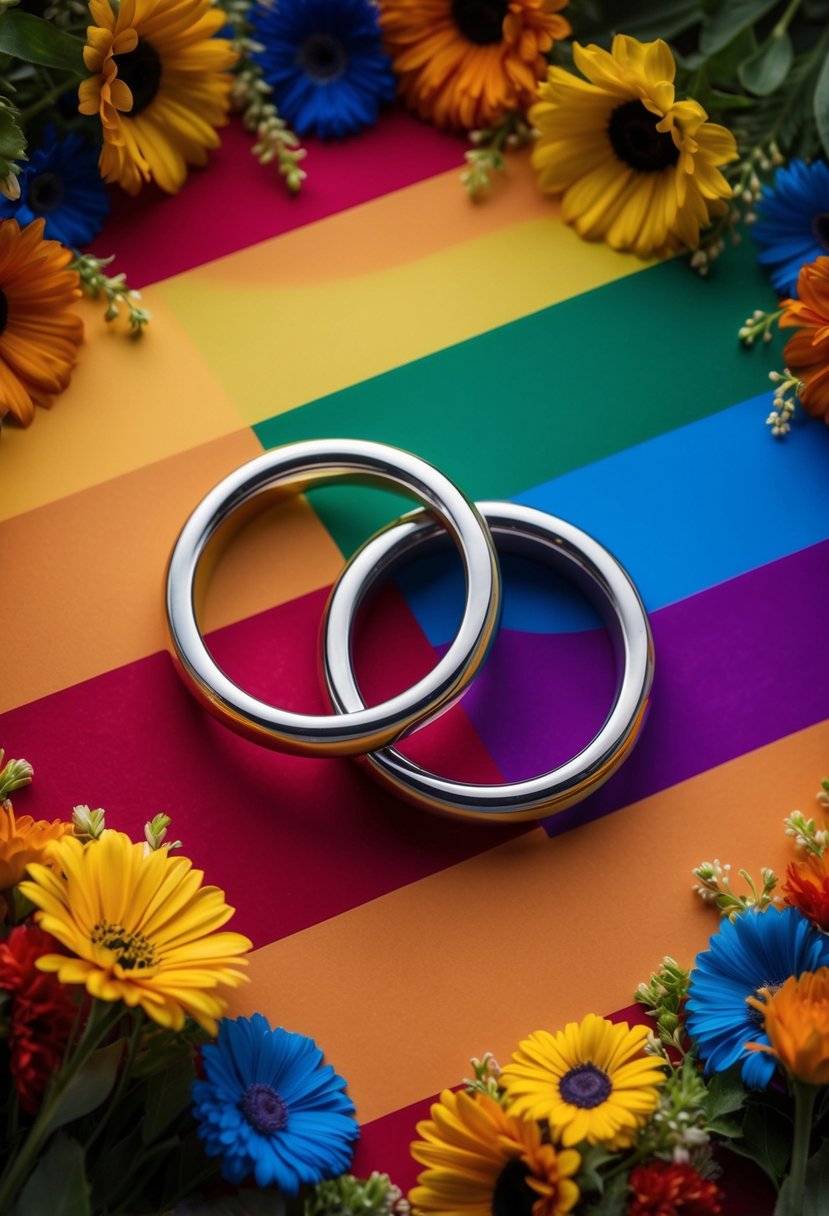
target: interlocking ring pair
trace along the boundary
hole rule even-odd
[[[167,619],[176,667],[195,698],[225,725],[250,740],[275,749],[310,756],[361,756],[375,778],[396,794],[421,807],[459,818],[511,822],[541,818],[578,802],[607,780],[629,753],[640,733],[653,676],[653,643],[647,616],[635,585],[619,562],[598,542],[573,525],[540,511],[507,502],[471,503],[453,483],[427,462],[394,447],[361,440],[316,440],[285,445],[256,458],[229,475],[202,500],[183,527],[171,555],[167,573]],[[610,712],[596,736],[573,759],[538,777],[500,785],[463,783],[428,772],[391,746],[434,719],[460,697],[484,662],[499,625],[502,589],[495,547],[550,565],[577,584],[598,608],[613,638],[619,683]],[[207,648],[198,623],[197,607],[207,563],[200,560],[216,541],[275,494],[298,493],[343,476],[405,491],[424,505],[371,537],[349,561],[330,594],[323,621],[322,672],[334,714],[304,715],[273,707],[244,692],[220,669]],[[352,667],[352,635],[357,611],[374,586],[400,568],[413,553],[425,554],[451,537],[460,552],[467,582],[463,616],[454,642],[432,671],[408,690],[374,707],[366,707]]]

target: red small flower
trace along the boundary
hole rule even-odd
[[[14,928],[6,940],[0,943],[0,988],[12,994],[9,1034],[10,1067],[22,1108],[29,1113],[35,1113],[48,1081],[60,1067],[75,1018],[76,1007],[69,989],[52,975],[39,971],[35,964],[41,955],[58,951],[60,946],[50,935],[34,925],[22,925]]]
[[[716,1216],[722,1211],[720,1190],[713,1182],[703,1179],[691,1165],[656,1161],[646,1166],[639,1166],[632,1171],[629,1181],[633,1196],[626,1216]]]
[[[783,888],[787,901],[795,906],[809,919],[823,930],[829,930],[829,851],[820,857],[812,854],[802,861],[791,863],[787,870],[787,880]]]

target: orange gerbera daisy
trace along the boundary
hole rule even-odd
[[[46,861],[45,854],[50,842],[58,840],[73,831],[72,824],[56,820],[50,822],[45,820],[36,821],[29,815],[16,817],[10,800],[0,804],[0,891],[7,890],[21,882],[30,863]]]
[[[748,997],[748,1003],[763,1016],[765,1030],[771,1045],[748,1044],[749,1049],[771,1053],[783,1064],[792,1077],[809,1085],[829,1086],[829,968],[790,977],[773,993],[763,988],[758,995],[762,1000],[752,996]]]
[[[787,870],[787,880],[783,889],[788,903],[795,905],[806,917],[823,930],[829,930],[829,852],[825,852],[822,856],[810,855],[802,861],[791,863]]]
[[[122,0],[115,12],[108,0],[88,0],[94,24],[88,29],[84,60],[92,76],[79,85],[79,111],[84,114],[100,116],[104,140],[99,163],[103,178],[136,195],[143,181],[154,180],[167,193],[176,193],[185,181],[188,165],[204,165],[208,150],[220,144],[215,128],[227,122],[231,78],[227,71],[237,60],[229,40],[213,37],[227,20],[224,11],[207,0]]]
[[[56,241],[42,239],[46,220],[41,217],[22,229],[14,219],[0,220],[0,418],[10,412],[22,425],[28,426],[33,419],[36,405],[49,407],[52,396],[67,387],[83,334],[83,323],[71,307],[81,294],[78,273],[68,268],[73,254]]]
[[[568,21],[559,14],[567,0],[380,0],[380,22],[400,85],[400,91],[408,106],[421,116],[443,127],[468,129],[492,126],[508,111],[524,111],[537,97],[538,83],[547,71],[546,51],[572,31]]]
[[[783,353],[787,366],[804,384],[797,397],[808,413],[829,423],[829,257],[822,257],[803,266],[798,277],[798,299],[788,299],[782,302],[784,311],[779,323],[782,328],[795,328],[799,331],[788,340]]]

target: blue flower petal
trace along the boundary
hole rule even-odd
[[[40,143],[18,177],[21,193],[19,199],[12,201],[0,195],[0,219],[14,218],[23,228],[37,218],[45,219],[44,235],[47,239],[58,240],[71,248],[86,245],[97,236],[109,211],[109,194],[97,168],[98,154],[97,149],[74,133],[59,140],[54,128],[50,126],[44,132]]]
[[[764,187],[758,209],[759,218],[753,229],[753,236],[762,251],[757,260],[778,267],[772,273],[772,281],[777,290],[796,297],[798,274],[803,265],[829,253],[829,166],[823,160],[808,164],[799,160],[794,160],[777,172],[773,188]]]

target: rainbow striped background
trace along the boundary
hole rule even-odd
[[[514,160],[509,181],[485,206],[472,206],[456,180],[461,145],[397,113],[354,144],[313,148],[306,192],[293,200],[250,158],[246,137],[232,128],[214,162],[177,198],[120,207],[100,243],[145,291],[156,321],[137,345],[104,329],[99,306],[86,307],[88,343],[69,392],[27,432],[3,432],[0,507],[5,622],[0,745],[33,761],[38,778],[17,809],[52,818],[79,802],[105,806],[110,824],[137,833],[146,817],[167,810],[189,854],[238,909],[234,925],[254,939],[252,981],[234,1004],[315,1036],[349,1082],[365,1131],[357,1168],[386,1168],[408,1183],[407,1142],[430,1095],[464,1075],[470,1053],[505,1055],[528,1030],[623,1007],[665,952],[688,962],[715,925],[690,894],[690,866],[714,855],[753,867],[786,864],[781,817],[797,804],[807,811],[829,763],[829,640],[823,618],[829,575],[829,431],[806,424],[780,445],[764,429],[767,375],[780,351],[741,351],[734,334],[744,315],[771,300],[749,244],[729,253],[706,283],[678,262],[650,266],[578,240],[534,189],[527,162]],[[386,797],[349,761],[317,762],[267,753],[229,734],[199,710],[176,680],[165,648],[161,599],[165,558],[189,509],[225,472],[277,443],[327,434],[391,441],[434,461],[476,498],[515,498],[562,515],[596,535],[628,565],[652,616],[658,665],[649,722],[632,760],[591,800],[535,828],[505,831],[428,819]],[[536,567],[510,562],[504,627],[486,672],[460,706],[409,744],[412,753],[459,776],[514,779],[568,754],[598,726],[613,685],[607,641],[587,607]],[[252,690],[294,708],[321,709],[315,655],[319,613],[345,553],[399,507],[389,496],[338,486],[260,517],[221,561],[211,593],[208,623],[220,662]],[[421,675],[453,635],[460,576],[448,563],[405,576],[367,612],[358,662],[366,691],[381,697]]]

